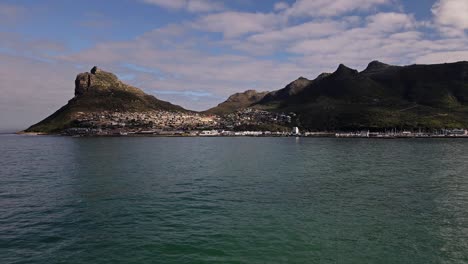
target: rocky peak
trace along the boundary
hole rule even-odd
[[[379,61],[375,60],[375,61],[370,62],[367,67],[362,73],[366,75],[370,75],[388,72],[392,72],[401,68],[400,66],[395,66],[383,63]]]
[[[376,71],[388,68],[391,65],[386,64],[376,60],[377,61],[374,61],[370,62],[365,70],[367,72],[372,71]]]
[[[95,66],[88,72],[78,74],[75,80],[75,96],[83,95],[91,91],[99,89],[106,89],[110,87],[118,88],[122,86],[122,83],[118,80],[117,76],[109,72],[103,71],[96,66]]]
[[[302,77],[300,77],[294,81],[290,83],[287,87],[295,88],[296,87],[302,87],[308,85],[310,82],[310,80],[301,76]]]
[[[389,66],[391,65],[386,64],[376,60],[375,60],[371,62],[370,62],[367,68],[373,69],[374,68],[384,68]]]
[[[358,73],[358,71],[354,69],[352,69],[348,67],[343,64],[340,64],[338,68],[333,74],[333,75],[340,76],[357,75]]]
[[[288,96],[297,94],[300,92],[312,82],[308,79],[303,77],[299,77],[299,78],[289,84],[283,89],[277,92],[282,95],[279,96]]]
[[[250,97],[251,96],[253,96],[257,94],[258,92],[255,90],[248,90],[244,92],[244,94]]]

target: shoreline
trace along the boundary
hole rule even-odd
[[[134,137],[156,137],[179,138],[246,138],[244,137],[253,138],[325,138],[348,139],[384,139],[388,140],[395,139],[468,139],[468,135],[440,135],[418,136],[348,136],[336,136],[335,134],[305,135],[204,135],[176,134],[172,135],[168,134],[148,134],[108,135],[69,135],[54,133],[30,132],[25,132],[22,131],[18,132],[6,133],[2,135],[14,135],[37,136],[56,136],[60,137],[83,138],[96,138],[100,137],[105,138]]]
[[[5,133],[6,134],[26,135],[33,136],[44,135],[61,135],[59,134],[55,134],[39,132],[28,132],[22,131],[18,131],[17,132]]]

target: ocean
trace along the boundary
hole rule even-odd
[[[291,138],[175,138],[153,137],[83,138],[44,136],[0,135],[0,264],[25,263],[43,264],[66,263],[371,263],[468,263],[468,139],[407,139],[385,140],[373,139]]]

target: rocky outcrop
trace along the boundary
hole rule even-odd
[[[97,66],[95,66],[91,69],[90,73],[92,74],[95,74],[101,71]]]
[[[75,80],[75,96],[80,96],[90,92],[98,91],[100,89],[116,88],[128,86],[118,80],[117,76],[109,72],[106,72],[100,69],[96,65],[88,72],[78,74]]]
[[[358,75],[359,72],[356,70],[348,67],[343,64],[340,64],[338,68],[332,75],[333,75],[336,77],[345,77],[354,76]]]
[[[75,82],[75,96],[79,96],[84,94],[89,91],[89,89],[91,86],[91,73],[81,73],[77,75]]]
[[[75,96],[79,96],[84,94],[90,91],[91,86],[93,86],[96,74],[101,72],[101,70],[96,66],[95,66],[88,72],[78,74],[75,80]]]
[[[77,116],[81,113],[91,113],[98,114],[104,112],[128,112],[133,113],[137,112],[142,113],[152,111],[187,112],[184,108],[158,99],[151,95],[146,94],[142,90],[122,82],[112,73],[101,70],[96,67],[94,67],[88,72],[78,74],[75,80],[75,97],[69,100],[68,104],[64,106],[49,117],[27,129],[26,132],[58,133],[73,125]]]

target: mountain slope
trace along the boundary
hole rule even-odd
[[[366,70],[359,72],[342,65],[332,74],[313,80],[298,93],[282,98],[274,103],[261,101],[256,106],[279,111],[292,111],[299,114],[299,120],[303,127],[311,129],[347,130],[356,129],[376,129],[397,128],[404,129],[427,128],[445,128],[468,127],[468,72],[468,62],[432,65],[391,66],[375,61],[370,63]]]
[[[57,132],[72,126],[77,116],[81,113],[97,113],[105,111],[116,112],[143,112],[157,110],[186,112],[184,108],[156,98],[143,92],[142,90],[123,83],[112,73],[106,72],[95,67],[88,73],[82,73],[78,75],[75,81],[75,97],[69,101],[67,105],[64,106],[42,121],[25,130],[27,132],[39,132],[46,133]]]
[[[224,102],[204,113],[224,116],[247,107],[274,112],[295,113],[296,119],[294,123],[303,128],[313,130],[355,130],[364,129],[381,130],[397,128],[402,129],[413,129],[468,128],[468,62],[427,65],[393,66],[373,60],[362,73],[341,64],[335,72],[322,74],[312,81],[302,77],[292,82],[282,89],[271,92],[259,92],[252,90],[232,95]],[[145,93],[139,89],[122,83],[115,75],[93,68],[90,73],[83,73],[78,75],[75,82],[75,97],[66,105],[44,120],[26,130],[26,132],[58,132],[74,126],[82,113],[141,113],[153,111],[189,112],[181,107],[158,99]]]
[[[372,61],[362,73],[341,64],[335,72],[322,74],[312,81],[302,77],[288,84],[285,88],[268,93],[263,98],[256,102],[247,104],[229,100],[229,107],[224,108],[223,114],[249,106],[265,110],[277,112],[294,112],[299,115],[297,122],[304,128],[315,130],[344,130],[367,129],[383,130],[388,128],[411,129],[424,128],[431,129],[468,127],[468,62],[463,62],[429,65],[394,66],[377,61]]]
[[[258,92],[254,90],[248,90],[242,93],[237,93],[232,95],[225,101],[217,106],[205,111],[205,113],[210,114],[222,115],[234,112],[239,109],[246,108],[258,102],[263,99],[268,92]]]
[[[301,77],[287,85],[285,88],[275,91],[269,93],[264,96],[262,100],[257,103],[264,104],[270,103],[272,102],[284,100],[299,93],[303,91],[304,88],[311,84],[311,81],[303,77]]]

